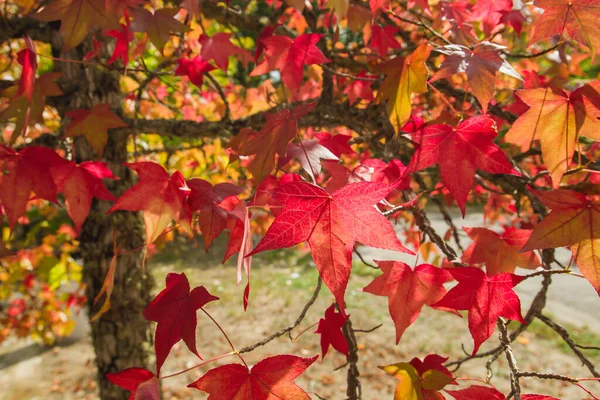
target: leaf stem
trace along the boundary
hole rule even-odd
[[[223,358],[236,354],[234,351],[228,353],[211,358],[184,370],[180,371],[176,373],[160,377],[159,379],[161,380],[181,375],[190,371],[198,368],[205,365]]]
[[[232,353],[237,355],[245,366],[249,369],[248,365],[240,353],[235,347],[227,334],[222,327],[207,311],[202,308],[200,310],[204,312],[211,320],[217,327],[221,332],[227,341],[230,346],[232,350]]]
[[[316,322],[314,323],[303,330],[295,337],[290,341],[295,342],[299,337],[312,328],[317,325],[318,325],[318,322]]]

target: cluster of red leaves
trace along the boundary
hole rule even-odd
[[[156,365],[157,374],[140,368],[131,368],[115,373],[108,374],[107,378],[117,385],[131,392],[130,399],[139,399],[158,400],[160,396],[158,379],[161,368],[171,349],[178,342],[182,339],[190,351],[200,358],[196,346],[197,310],[203,310],[204,305],[219,299],[211,294],[202,285],[191,290],[186,274],[169,273],[166,278],[166,287],[150,303],[145,309],[143,314],[147,320],[157,322],[155,337]],[[309,399],[308,394],[294,383],[295,379],[319,357],[303,358],[291,355],[280,355],[263,359],[251,368],[246,365],[236,364],[229,364],[212,369],[188,386],[209,393],[209,399],[216,400],[245,399],[249,400],[290,399]]]

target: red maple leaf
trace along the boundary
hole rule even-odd
[[[464,217],[467,197],[473,185],[476,169],[480,169],[493,174],[513,174],[518,175],[500,148],[493,143],[493,139],[497,136],[493,120],[486,116],[476,116],[463,121],[455,128],[449,125],[441,124],[428,126],[412,134],[413,140],[419,145],[408,167],[409,171],[417,171],[438,163],[440,168],[441,180],[456,200]]]
[[[143,211],[146,228],[146,240],[147,244],[154,242],[172,220],[176,220],[190,232],[191,213],[185,199],[190,191],[182,175],[178,170],[170,177],[163,167],[153,162],[137,162],[124,164],[138,172],[139,181],[119,198],[108,212],[109,213],[119,210],[136,211]]]
[[[275,35],[262,39],[261,42],[266,48],[264,53],[262,62],[258,64],[249,76],[257,76],[279,69],[281,74],[281,78],[286,87],[294,94],[301,86],[303,75],[304,65],[321,64],[326,63],[331,61],[316,47],[316,43],[325,35],[322,34],[303,34],[294,39],[280,35]]]
[[[333,293],[344,316],[344,296],[350,273],[352,262],[352,250],[356,242],[373,247],[412,253],[401,244],[392,225],[374,206],[386,197],[398,185],[367,182],[350,184],[339,189],[331,195],[320,187],[304,182],[295,182],[278,187],[273,196],[274,200],[282,204],[283,208],[251,255],[268,250],[290,247],[307,240],[313,259],[324,282]]]
[[[356,79],[351,79],[350,83],[346,87],[343,92],[345,94],[348,96],[349,105],[353,105],[357,101],[364,100],[368,102],[374,100],[373,90],[372,90],[371,86],[373,82],[360,78],[374,78],[375,76],[371,75],[367,75],[363,69],[357,76],[356,74]]]
[[[135,400],[139,399],[148,400],[160,400],[160,396],[159,381],[153,373],[145,369],[136,367],[132,368],[129,368],[116,373],[109,373],[105,376],[110,382],[131,392],[128,400]]]
[[[117,199],[109,192],[103,184],[102,179],[118,179],[103,162],[86,161],[79,164],[72,162],[54,168],[52,172],[57,188],[57,192],[64,194],[67,212],[74,223],[76,231],[79,235],[82,226],[90,211],[93,197],[103,200],[112,201]]]
[[[190,193],[187,200],[190,210],[198,212],[198,223],[204,239],[205,248],[206,252],[216,237],[220,235],[227,225],[228,213],[216,204],[231,196],[237,196],[244,190],[230,183],[221,183],[214,186],[209,182],[201,179],[192,179],[187,181],[187,184],[190,189]]]
[[[402,335],[407,328],[415,322],[420,313],[421,309],[424,305],[432,305],[442,299],[447,292],[443,284],[453,279],[446,270],[427,264],[418,265],[413,269],[404,262],[396,261],[375,261],[384,273],[363,289],[363,291],[380,296],[388,296],[389,311],[396,328],[396,344],[400,341]]]
[[[193,84],[200,88],[203,84],[204,74],[216,69],[216,68],[209,63],[203,60],[202,56],[197,56],[192,59],[180,58],[182,59],[177,60],[178,66],[175,71],[175,76],[187,76]]]
[[[110,30],[106,32],[106,36],[114,37],[116,41],[113,53],[111,57],[107,62],[109,65],[116,61],[117,59],[122,58],[125,68],[129,62],[129,44],[133,39],[133,33],[130,31],[129,24],[120,24],[121,30]]]
[[[534,252],[519,252],[529,238],[532,231],[512,228],[507,228],[501,235],[495,232],[485,228],[463,228],[466,233],[474,242],[466,249],[461,258],[464,263],[471,264],[485,264],[487,275],[493,275],[499,273],[510,273],[514,272],[517,266],[527,269],[534,269],[540,265],[540,260]]]
[[[495,388],[476,385],[474,385],[468,388],[460,390],[446,390],[446,392],[452,396],[456,400],[506,400],[506,396],[505,396]],[[523,400],[559,400],[550,396],[535,394],[520,395]]]
[[[166,278],[166,287],[148,304],[143,313],[145,320],[158,322],[155,334],[155,345],[157,374],[160,375],[160,370],[172,347],[182,339],[190,351],[201,359],[196,348],[196,330],[197,320],[196,311],[208,303],[220,299],[210,294],[202,285],[190,291],[190,285],[185,273],[169,273]]]
[[[498,317],[502,317],[525,323],[522,317],[519,296],[514,292],[513,287],[522,281],[524,277],[506,273],[497,274],[490,277],[478,268],[470,267],[459,267],[447,269],[458,282],[441,300],[432,306],[437,307],[443,307],[456,310],[468,310],[469,329],[474,340],[473,355],[476,354],[481,344],[487,340],[494,332]]]
[[[292,355],[279,355],[263,359],[250,369],[246,366],[238,364],[230,364],[215,368],[209,371],[199,379],[187,386],[209,393],[208,400],[298,400],[310,400],[310,396],[293,381],[319,357],[303,358]]]
[[[202,47],[200,55],[204,60],[209,61],[214,60],[216,66],[227,73],[229,62],[229,56],[235,56],[245,67],[252,58],[251,54],[247,51],[233,44],[230,40],[232,33],[219,32],[210,37],[205,34],[201,35],[198,40]]]
[[[230,141],[230,146],[237,154],[245,156],[255,155],[250,163],[249,168],[256,183],[259,183],[271,173],[275,164],[276,155],[285,156],[287,152],[287,144],[298,135],[298,120],[312,110],[316,105],[316,103],[306,103],[298,106],[291,111],[286,109],[276,113],[266,113],[267,120],[260,132],[255,132],[249,129],[243,129]]]
[[[483,31],[486,35],[490,35],[494,29],[498,27],[503,16],[503,15],[511,10],[513,6],[513,0],[479,0],[474,3],[471,15],[469,17],[469,21],[474,21],[481,22]]]
[[[352,136],[346,135],[341,134],[333,135],[327,132],[318,132],[314,134],[314,137],[318,139],[320,144],[327,148],[334,154],[338,157],[345,154],[357,154],[350,146],[349,142],[352,138]]]
[[[257,47],[254,55],[254,59],[257,64],[260,57],[266,48],[265,43],[264,45],[263,40],[269,37],[273,36],[275,31],[280,25],[267,25],[262,31],[259,36],[257,40]]]
[[[401,44],[396,40],[395,35],[400,29],[391,25],[387,25],[383,28],[378,25],[374,25],[372,28],[371,46],[377,50],[379,55],[383,57],[387,56],[389,48],[401,48]]]
[[[36,146],[26,147],[18,153],[10,147],[0,144],[0,193],[0,202],[8,219],[11,230],[25,212],[31,193],[34,192],[37,198],[57,203],[56,194],[56,186],[51,173],[51,169],[67,162],[54,151],[48,148]]]
[[[17,61],[22,67],[21,74],[19,81],[18,89],[15,96],[25,95],[30,102],[33,95],[37,69],[37,55],[31,39],[26,38],[27,47],[17,53]]]
[[[389,0],[369,0],[369,5],[373,16],[377,16],[379,11],[383,8],[385,7],[389,7]]]
[[[344,316],[335,310],[335,304],[332,304],[325,312],[324,318],[320,318],[317,329],[314,332],[321,335],[321,341],[322,359],[326,355],[330,345],[335,349],[348,357],[349,353],[348,344],[346,339],[342,331],[343,326],[350,316]]]

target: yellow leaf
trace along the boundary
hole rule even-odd
[[[425,63],[429,56],[432,47],[425,43],[419,46],[411,55],[406,58],[396,57],[385,64],[382,68],[387,75],[383,83],[381,93],[383,98],[388,100],[387,109],[390,120],[395,129],[397,135],[405,123],[410,119],[411,111],[411,97],[412,93],[422,93],[427,91],[427,87],[428,69]]]
[[[600,239],[588,239],[582,241],[575,245],[569,246],[573,254],[575,264],[577,265],[584,276],[592,285],[598,294],[600,295]]]
[[[346,18],[348,11],[350,3],[349,0],[329,0],[328,5],[331,9],[335,10],[336,15],[338,19],[338,22]]]
[[[395,389],[394,400],[424,400],[421,391],[421,382],[417,371],[413,366],[408,363],[398,363],[386,366],[380,366],[379,368],[383,370],[388,374],[394,377],[399,381]]]

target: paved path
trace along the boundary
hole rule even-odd
[[[600,333],[600,298],[587,280],[575,276],[563,275],[554,275],[552,284],[549,289],[546,308],[546,313],[551,314],[558,321],[581,327],[586,326],[595,331]],[[402,253],[365,247],[361,247],[359,250],[363,257],[369,260],[400,260],[412,265],[415,261],[414,257]],[[515,288],[520,297],[524,311],[528,309],[530,303],[541,287],[542,277],[525,280]],[[454,221],[457,226],[472,227],[478,227],[483,226],[483,215],[479,213],[471,213],[463,221],[459,215],[455,216]],[[437,232],[443,235],[448,228],[440,214],[429,213],[432,225]],[[565,249],[558,249],[557,254],[557,259],[565,264],[568,264],[571,252]],[[466,248],[471,240],[461,230],[462,245]],[[524,274],[528,271],[518,269],[516,274]],[[398,226],[398,231],[402,231],[402,226]]]

